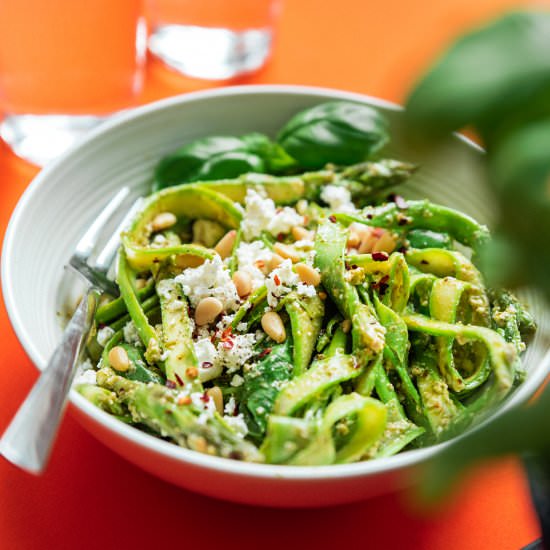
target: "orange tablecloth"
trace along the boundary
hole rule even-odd
[[[27,549],[148,548],[238,549],[329,548],[518,549],[539,536],[539,529],[529,498],[526,481],[518,463],[513,459],[491,463],[473,472],[454,499],[429,516],[421,515],[403,494],[393,494],[360,503],[330,509],[291,511],[254,508],[212,500],[171,486],[140,471],[99,444],[75,422],[69,411],[64,421],[48,472],[39,479],[21,472],[0,459],[0,548],[11,550]],[[272,60],[264,70],[240,83],[293,83],[342,88],[400,101],[415,78],[444,45],[466,27],[518,2],[503,0],[387,0],[383,2],[361,0],[286,0],[279,24],[279,31]],[[3,430],[38,375],[14,335],[0,299],[0,430]],[[3,234],[17,200],[37,170],[14,157],[3,144],[0,148],[0,238]],[[204,87],[204,83],[189,81],[155,63],[149,64],[143,102]]]

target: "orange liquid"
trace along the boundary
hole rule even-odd
[[[270,27],[277,8],[278,0],[147,0],[148,17],[154,27],[169,24],[191,25],[224,28],[235,30]]]
[[[91,0],[84,2],[80,0],[0,0],[0,108],[11,114],[31,113],[36,114],[105,114],[128,106],[141,88],[141,72],[144,60],[136,51],[136,35],[141,13],[141,0]]]

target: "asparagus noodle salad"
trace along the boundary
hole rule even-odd
[[[194,451],[238,460],[293,465],[339,464],[384,457],[441,440],[502,400],[523,377],[520,355],[534,324],[528,312],[508,290],[487,288],[473,260],[489,237],[488,229],[461,212],[423,200],[408,200],[390,191],[410,176],[418,167],[382,156],[388,137],[385,121],[375,109],[354,103],[328,102],[298,114],[281,130],[276,142],[260,134],[209,137],[187,144],[158,163],[153,191],[123,236],[117,267],[118,298],[104,297],[88,347],[89,361],[77,380],[77,390],[94,404],[123,422]]]

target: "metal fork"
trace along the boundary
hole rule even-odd
[[[4,433],[0,441],[0,453],[10,462],[31,473],[40,474],[45,468],[66,404],[68,394],[76,371],[76,367],[82,348],[88,337],[100,295],[105,292],[117,297],[119,293],[118,288],[107,276],[120,242],[119,235],[135,212],[137,202],[129,210],[91,266],[89,262],[97,242],[107,226],[129,193],[129,189],[125,187],[118,192],[108,203],[79,241],[68,264],[84,277],[89,285],[65,330],[61,341],[27,397]]]

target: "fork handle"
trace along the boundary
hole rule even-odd
[[[64,332],[62,340],[55,350],[53,355],[14,417],[0,440],[0,454],[17,466],[31,473],[40,474],[44,469],[67,402],[67,398],[76,370],[76,365],[82,346],[89,334],[99,297],[99,291],[91,286],[80,302]]]

